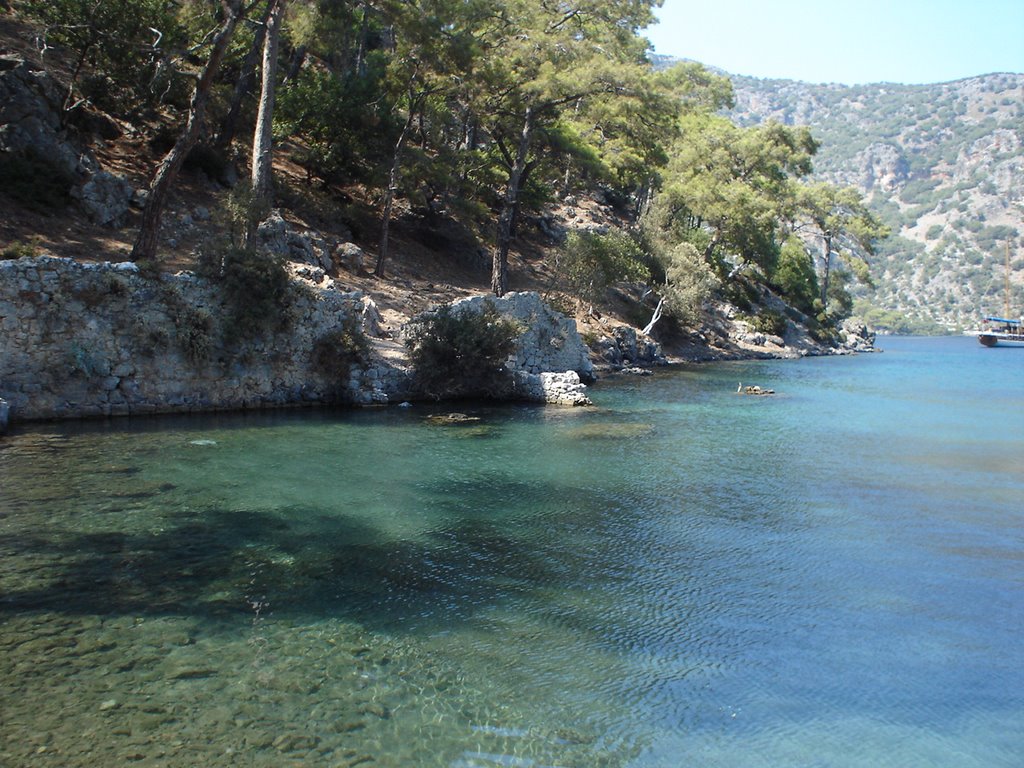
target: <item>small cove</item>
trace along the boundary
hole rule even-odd
[[[0,758],[9,765],[496,766],[1011,766],[1024,750],[1024,589],[1024,396],[1019,392],[1024,353],[981,349],[970,339],[890,339],[879,356],[683,366],[648,378],[608,379],[592,389],[593,410],[476,405],[357,411],[305,411],[34,426],[0,441]],[[462,409],[481,420],[440,427],[427,416]],[[739,381],[776,388],[774,398],[736,396]]]

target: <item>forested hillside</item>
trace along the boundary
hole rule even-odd
[[[852,185],[866,195],[872,209],[891,228],[893,236],[881,246],[871,265],[876,289],[861,289],[862,311],[874,321],[900,329],[925,329],[933,324],[952,330],[974,326],[983,313],[1004,313],[1004,262],[1009,251],[1012,287],[1011,314],[1024,312],[1024,120],[1024,74],[992,74],[959,81],[932,85],[881,84],[860,86],[816,85],[792,81],[732,77],[737,103],[731,115],[740,125],[756,125],[768,120],[809,127],[821,145],[815,159],[815,176],[840,185]]]
[[[3,5],[0,62],[0,192],[9,204],[0,224],[0,250],[13,256],[43,250],[111,258],[113,249],[151,271],[188,266],[249,293],[294,258],[360,278],[372,268],[375,288],[409,265],[410,247],[435,251],[434,282],[447,283],[458,268],[473,271],[472,285],[500,296],[542,273],[553,299],[593,317],[615,296],[632,302],[622,314],[649,333],[699,337],[718,311],[760,333],[780,338],[797,325],[828,346],[852,308],[851,289],[868,278],[865,264],[887,232],[856,192],[809,177],[820,144],[806,127],[776,123],[743,127],[723,115],[735,102],[730,80],[693,63],[653,68],[643,30],[654,20],[654,1],[432,0],[413,4],[378,0],[355,5],[319,0],[17,0]],[[268,231],[304,245],[267,250]],[[78,242],[114,244],[105,250],[72,247],[72,229]]]

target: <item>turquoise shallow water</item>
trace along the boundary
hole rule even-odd
[[[299,412],[44,426],[21,431],[0,441],[0,765],[501,766],[1020,766],[1024,740],[1024,350],[984,350],[971,339],[886,339],[880,356],[686,366],[645,378],[610,379],[593,388],[594,410],[458,406],[481,420],[461,427],[428,424],[429,407],[353,412]],[[771,399],[736,396],[739,381],[777,389]]]

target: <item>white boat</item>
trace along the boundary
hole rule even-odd
[[[983,346],[989,347],[1000,346],[1015,346],[1024,347],[1024,319],[1011,319],[996,317],[985,317],[984,326],[981,330],[973,332]]]
[[[1005,346],[1024,347],[1024,318],[1014,319],[1003,317],[989,316],[984,318],[983,328],[978,331],[973,331],[970,335],[976,335],[980,343],[985,347]],[[1006,245],[1004,285],[1005,299],[1005,315],[1009,315],[1011,303],[1010,268],[1009,240]]]

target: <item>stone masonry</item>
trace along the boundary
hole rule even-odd
[[[225,340],[221,321],[226,311],[215,285],[189,272],[146,277],[133,263],[80,263],[70,259],[46,256],[0,261],[0,401],[6,401],[10,421],[116,415],[246,409],[322,403],[385,404],[416,398],[414,382],[398,343],[373,337],[380,333],[374,303],[360,292],[344,292],[320,271],[293,264],[292,281],[297,290],[284,328],[242,342]],[[582,380],[593,380],[593,369],[574,322],[547,308],[537,294],[524,293],[491,300],[521,321],[525,329],[509,367],[516,371],[514,396],[518,399],[565,404],[587,404]],[[345,319],[354,315],[375,350],[368,363],[352,365],[346,374],[318,365],[317,347],[345,326]]]

